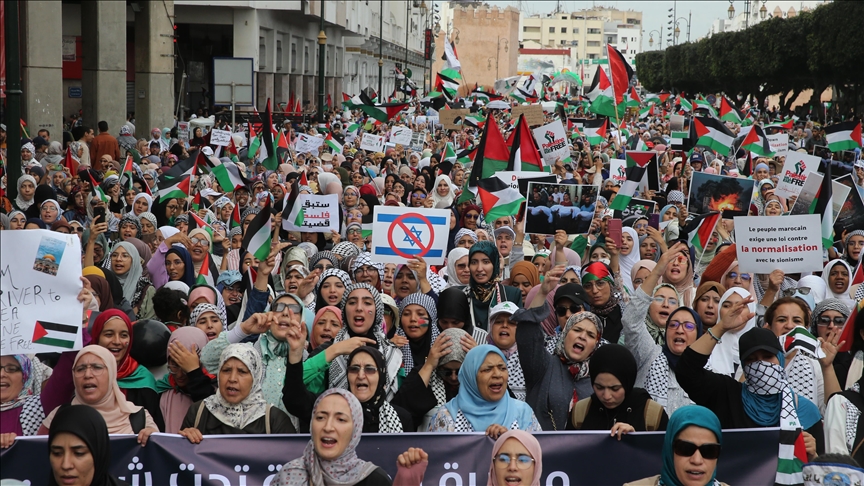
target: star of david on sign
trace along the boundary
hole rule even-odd
[[[422,231],[417,229],[413,224],[410,229],[410,232],[416,235],[417,239],[419,240],[423,232]],[[404,242],[408,242],[412,247],[415,245],[415,241],[409,236],[411,235],[406,234],[406,235],[403,239]]]

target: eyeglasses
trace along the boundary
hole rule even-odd
[[[177,210],[180,207],[177,205],[169,205],[165,207],[168,208],[166,209],[173,211]]]
[[[746,281],[750,281],[751,279],[751,275],[746,273],[742,273],[740,274],[733,272],[728,273],[728,277],[734,280],[735,279],[739,277],[743,280]]]
[[[85,375],[89,368],[94,376],[101,376],[105,371],[107,367],[103,364],[97,364],[84,364],[76,366],[73,371],[75,376],[81,377]]]
[[[556,306],[555,310],[557,315],[562,317],[566,316],[568,311],[574,314],[582,311],[582,307],[574,304],[569,306]]]
[[[647,229],[648,225],[647,223],[640,223],[642,224],[638,224],[634,225],[634,228],[638,230],[641,229]]]
[[[282,302],[276,302],[271,308],[271,312],[282,313],[287,309],[296,314],[298,314],[302,311],[302,307],[297,304],[289,304]]]
[[[846,322],[846,318],[841,316],[832,317],[823,315],[818,318],[817,326],[824,327],[831,325],[833,323],[835,327],[844,327]]]
[[[412,196],[415,198],[422,199],[426,199],[426,194],[420,193],[416,193]]]
[[[652,298],[653,302],[660,304],[668,303],[671,307],[677,307],[678,303],[677,299],[673,298],[658,297],[654,297]]]
[[[521,470],[528,469],[535,461],[529,454],[518,454],[515,458],[511,455],[502,453],[495,456],[495,466],[499,468],[506,468],[510,466],[511,461],[515,459],[517,468]]]
[[[692,331],[696,329],[696,324],[693,322],[668,321],[666,326],[667,330],[674,330],[683,325],[686,331]]]
[[[362,366],[356,365],[352,365],[348,367],[347,373],[350,374],[356,375],[360,373],[361,369],[363,371],[364,375],[369,376],[375,375],[378,373],[378,369],[374,366],[370,365]]]
[[[678,439],[673,442],[673,450],[674,454],[683,457],[691,457],[698,450],[703,458],[711,460],[718,459],[721,452],[721,445],[717,443],[706,443],[699,446],[691,442],[679,439]]]
[[[21,367],[13,364],[10,364],[0,367],[5,373],[10,374],[18,373],[22,371]]]
[[[365,265],[356,269],[354,272],[355,277],[362,274],[374,274],[378,273],[378,269],[372,266]]]
[[[436,368],[436,373],[442,378],[446,378],[450,376],[453,376],[458,377],[459,369]]]
[[[240,286],[228,286],[224,287],[224,291],[226,291],[230,293],[240,293],[243,291],[238,287]]]
[[[194,237],[190,239],[190,240],[193,246],[209,246],[209,242],[207,239],[203,239]]]
[[[467,214],[464,216],[466,219],[470,219],[475,220],[479,218],[479,214]]]
[[[333,268],[334,268],[334,265],[330,265],[319,263],[313,266],[313,270],[321,270],[322,272],[328,269]]]
[[[584,290],[589,291],[595,288],[599,290],[605,287],[609,283],[604,280],[597,280],[595,281],[591,281],[583,283]]]
[[[355,229],[351,229],[347,231],[347,234],[362,234],[362,230]]]

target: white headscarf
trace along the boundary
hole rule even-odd
[[[133,200],[132,205],[132,209],[129,211],[134,213],[134,208],[135,202],[139,199],[145,199],[147,203],[147,210],[144,212],[150,212],[152,208],[152,197],[145,192],[143,192],[136,195]]]
[[[640,259],[639,237],[637,231],[631,227],[622,228],[623,233],[630,235],[633,241],[631,250],[628,255],[619,254],[619,266],[621,277],[625,286],[630,292],[634,292],[631,276],[631,269]]]
[[[733,376],[741,365],[739,355],[739,339],[742,334],[754,328],[756,324],[755,317],[748,321],[746,325],[740,330],[726,332],[723,336],[722,340],[715,346],[709,358],[708,366],[712,371],[729,376]],[[740,287],[732,287],[725,292],[722,296],[718,308],[718,320],[719,318],[719,311],[727,299],[734,293],[746,299],[751,296],[750,292]],[[749,312],[756,313],[756,304],[751,302],[748,306]]]
[[[448,278],[447,283],[447,288],[457,286],[468,285],[469,282],[459,282],[457,275],[456,262],[469,254],[469,250],[465,248],[459,247],[450,251],[447,257],[447,274]]]
[[[123,293],[124,297],[130,304],[134,304],[134,298],[137,286],[143,275],[143,270],[139,253],[135,246],[128,242],[118,242],[112,250],[112,254],[119,248],[123,248],[131,257],[130,269],[123,275],[116,275],[123,288]],[[110,263],[110,255],[108,260]]]
[[[157,231],[159,231],[162,233],[163,239],[167,239],[179,233],[178,229],[172,226],[161,226],[163,227],[159,227]]]
[[[443,174],[436,177],[432,190],[432,195],[435,208],[445,209],[450,207],[455,199],[455,194],[454,187],[449,176]],[[443,180],[447,182],[448,188],[448,194],[443,197],[439,195],[437,190],[439,183]]]
[[[822,273],[822,278],[826,285],[827,289],[826,297],[829,295],[842,302],[851,310],[855,307],[855,302],[849,295],[849,290],[854,272],[850,265],[844,259],[835,259],[826,264]],[[839,293],[835,293],[830,286],[829,281],[830,272],[836,264],[841,264],[847,268],[849,283],[844,291]]]

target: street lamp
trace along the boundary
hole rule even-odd
[[[680,17],[676,19],[674,33],[676,41],[680,33],[679,21],[684,21],[687,25],[687,42],[690,42],[690,26],[692,15],[692,14],[688,14],[688,18]]]
[[[727,11],[728,16],[729,20],[733,19],[735,15],[735,11],[733,3],[734,3],[734,0],[729,0],[730,4],[730,5]]]
[[[762,5],[759,11],[760,15],[760,19],[764,20],[766,18],[767,14],[767,9],[765,5],[766,2],[763,0],[762,3]]]
[[[744,11],[745,19],[745,29],[749,27],[749,23],[751,12],[751,4],[755,1],[761,1],[759,0],[744,0],[745,8],[745,13]],[[759,15],[761,20],[765,19],[767,15],[767,9],[765,4],[768,0],[761,0],[762,5],[759,11]],[[727,11],[730,21],[734,18],[735,14],[735,10],[733,4],[735,0],[729,0],[730,5]]]
[[[653,46],[654,41],[653,38],[653,33],[658,33],[659,42],[658,47],[658,49],[662,49],[662,25],[659,31],[655,29],[649,32],[649,47]]]

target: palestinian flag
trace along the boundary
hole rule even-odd
[[[819,340],[806,329],[797,325],[793,330],[779,338],[784,350],[784,354],[788,354],[795,350],[800,350],[809,356],[815,359],[820,359],[826,356],[822,349]]]
[[[789,118],[784,120],[776,120],[766,125],[765,124],[765,128],[775,128],[792,129],[794,126],[794,118]]]
[[[754,125],[750,130],[744,139],[741,144],[741,149],[749,151],[761,156],[768,157],[774,157],[775,154],[771,151],[770,144],[762,128],[758,125]]]
[[[653,115],[654,109],[653,111],[654,104],[647,106],[639,111],[639,119],[644,119],[648,117]]]
[[[514,170],[509,163],[510,156],[506,144],[494,118],[490,114],[486,124],[474,157],[474,162],[470,173],[465,182],[463,192],[459,200],[460,202],[468,200],[473,196],[473,188],[477,186],[478,180],[493,177],[496,172]]]
[[[362,100],[357,96],[352,97],[343,92],[341,97],[343,97],[342,106],[349,110],[355,109],[358,105],[362,104]],[[288,103],[289,105],[294,102],[293,101]]]
[[[681,111],[690,112],[693,110],[692,104],[685,98],[679,95],[676,99],[675,104],[679,106]]]
[[[697,227],[689,234],[689,242],[695,249],[700,258],[704,253],[712,234],[722,215],[722,212],[713,212],[704,216]]]
[[[332,133],[328,133],[325,139],[325,144],[329,147],[334,154],[341,154],[343,149],[343,144],[342,144],[332,136]]]
[[[697,137],[696,146],[704,146],[715,151],[724,156],[728,156],[735,136],[716,118],[708,117],[694,117],[692,122],[695,127]]]
[[[442,157],[442,161],[454,161],[457,159],[457,155],[455,151],[451,142],[447,142],[445,146],[444,152]]]
[[[271,252],[271,225],[270,221],[271,217],[269,198],[266,204],[250,223],[245,232],[243,238],[242,247],[255,256],[258,260],[266,260]]]
[[[635,86],[631,86],[628,95],[626,102],[626,107],[640,107],[641,101],[635,89]]]
[[[129,187],[131,188],[133,184],[133,177],[135,173],[133,166],[133,159],[130,153],[126,158],[123,168],[121,172],[121,176],[126,176],[129,182]]]
[[[860,121],[849,121],[824,127],[829,150],[834,153],[846,150],[853,150],[861,146],[862,134],[862,126]]]
[[[634,71],[625,58],[617,49],[610,44],[607,44],[607,55],[614,93],[615,105],[620,105],[627,102],[627,94],[631,79],[633,79]]]
[[[68,349],[74,348],[77,337],[81,327],[77,326],[49,322],[40,320],[35,322],[32,342],[35,344],[58,347]]]
[[[92,193],[101,201],[107,204],[110,200],[110,197],[105,193],[101,187],[95,180],[89,170],[87,175],[89,176],[92,190]]]
[[[793,420],[780,420],[781,428],[780,432],[777,470],[775,476],[775,485],[804,485],[803,472],[803,465],[808,462],[806,448],[800,422],[797,418]],[[781,416],[785,414],[781,410]],[[790,396],[788,400],[793,400]],[[782,400],[786,399],[785,395]]]
[[[520,115],[514,133],[513,140],[508,161],[508,166],[514,169],[529,172],[548,172],[549,168],[545,167],[537,145],[530,128],[524,118],[524,115]]]
[[[240,209],[240,205],[235,203],[234,206],[229,224],[229,230],[238,227],[242,226],[241,216]]]
[[[248,123],[249,137],[249,144],[247,152],[247,156],[250,160],[254,161],[256,159],[256,155],[261,145],[262,141],[260,137],[255,132],[253,124],[250,122]]]
[[[598,145],[605,141],[608,134],[608,118],[601,117],[591,120],[586,120],[583,126],[585,135],[590,145]]]
[[[850,351],[854,341],[854,337],[856,333],[855,328],[855,323],[859,312],[864,312],[864,300],[860,300],[853,308],[847,320],[838,342],[845,342],[838,350],[838,352],[846,352]]]
[[[747,114],[743,120],[742,119],[741,126],[744,127],[749,126],[754,124],[755,121],[753,117],[751,112],[748,110]]]
[[[461,163],[464,165],[473,162],[479,145],[474,147],[462,150],[458,152],[456,161]]]
[[[240,173],[238,167],[232,164],[220,164],[212,167],[212,173],[216,178],[217,182],[224,192],[232,192],[239,187],[244,187],[245,183],[244,179]]]
[[[476,113],[471,113],[466,115],[464,119],[464,124],[477,128],[483,128],[486,121],[482,114]]]
[[[659,95],[655,93],[650,93],[645,95],[644,102],[645,103],[649,105],[657,104],[662,102]]]
[[[521,194],[499,178],[494,176],[489,178],[479,180],[477,186],[479,199],[480,199],[484,213],[484,219],[487,221],[492,221],[504,216],[511,216],[517,214],[521,206],[526,200]]]
[[[510,97],[516,100],[520,103],[534,103],[538,101],[538,99],[534,91],[527,91],[522,88],[518,88],[510,94]]]
[[[386,123],[395,116],[409,104],[405,103],[388,103],[386,104],[364,104],[359,107],[362,111],[379,122]]]
[[[605,72],[599,64],[590,91],[585,95],[591,102],[588,111],[601,115],[614,118],[621,118],[626,112],[626,103],[623,102],[616,107],[615,100],[615,94],[611,83]]]
[[[191,209],[195,211],[198,211],[201,207],[201,196],[200,192],[197,192],[193,198],[192,204],[191,205]]]
[[[700,98],[696,100],[695,99],[696,109],[704,109],[708,111],[713,117],[717,117],[717,113],[713,106],[706,100]]]
[[[741,124],[744,118],[744,116],[726,96],[722,96],[720,102],[720,120],[737,124]]]
[[[202,219],[193,211],[189,211],[189,216],[188,233],[198,228],[202,229],[209,234],[211,243],[210,250],[212,253],[213,245],[213,228]],[[196,198],[199,196],[196,194]]]
[[[457,97],[460,84],[461,76],[458,72],[452,69],[446,69],[439,73],[435,87],[439,91],[443,93],[447,98],[452,100]]]
[[[160,181],[156,184],[158,189],[155,195],[159,200],[166,200],[172,198],[177,198],[184,199],[190,195],[191,191],[190,185],[191,173],[188,173],[178,178],[164,181]]]
[[[226,155],[232,162],[237,163],[239,162],[239,152],[237,146],[235,145],[233,137],[229,141],[229,145],[225,147],[224,151]]]
[[[570,139],[576,139],[584,137],[580,130],[579,125],[572,120],[568,119],[568,125],[567,129],[571,132]]]
[[[71,149],[71,144],[67,148],[65,157],[64,162],[64,167],[68,168],[70,174],[74,177],[78,172],[79,162],[73,157]]]
[[[626,156],[626,178],[620,189],[609,206],[609,209],[623,211],[627,206],[637,190],[639,185],[646,173],[648,165],[655,157],[657,153],[651,152],[628,152]]]
[[[199,273],[196,279],[196,285],[206,285],[214,287],[215,285],[214,275],[211,270],[212,265],[211,263],[212,261],[209,252],[204,257]]]
[[[280,163],[288,163],[291,159],[289,142],[288,141],[283,130],[279,130],[278,135],[276,151]],[[321,131],[328,131],[319,127],[318,130]]]
[[[751,152],[746,151],[746,160],[744,166],[740,171],[740,174],[746,177],[751,177],[753,172],[753,161]],[[737,165],[737,160],[736,163]]]
[[[141,156],[139,152],[135,149],[133,148],[129,148],[128,150],[131,154],[134,163],[140,166],[141,164]]]
[[[261,141],[267,152],[267,157],[262,161],[262,165],[268,170],[276,170],[280,162],[277,153],[278,148],[276,134],[273,128],[273,121],[270,100],[268,97],[265,111],[262,122],[263,123]]]
[[[818,192],[815,196],[809,210],[809,214],[817,214],[821,215],[821,235],[824,248],[832,248],[834,235],[833,226],[834,219],[832,199],[833,197],[833,188],[831,174],[831,164],[825,164],[825,171],[822,175],[822,181]]]

